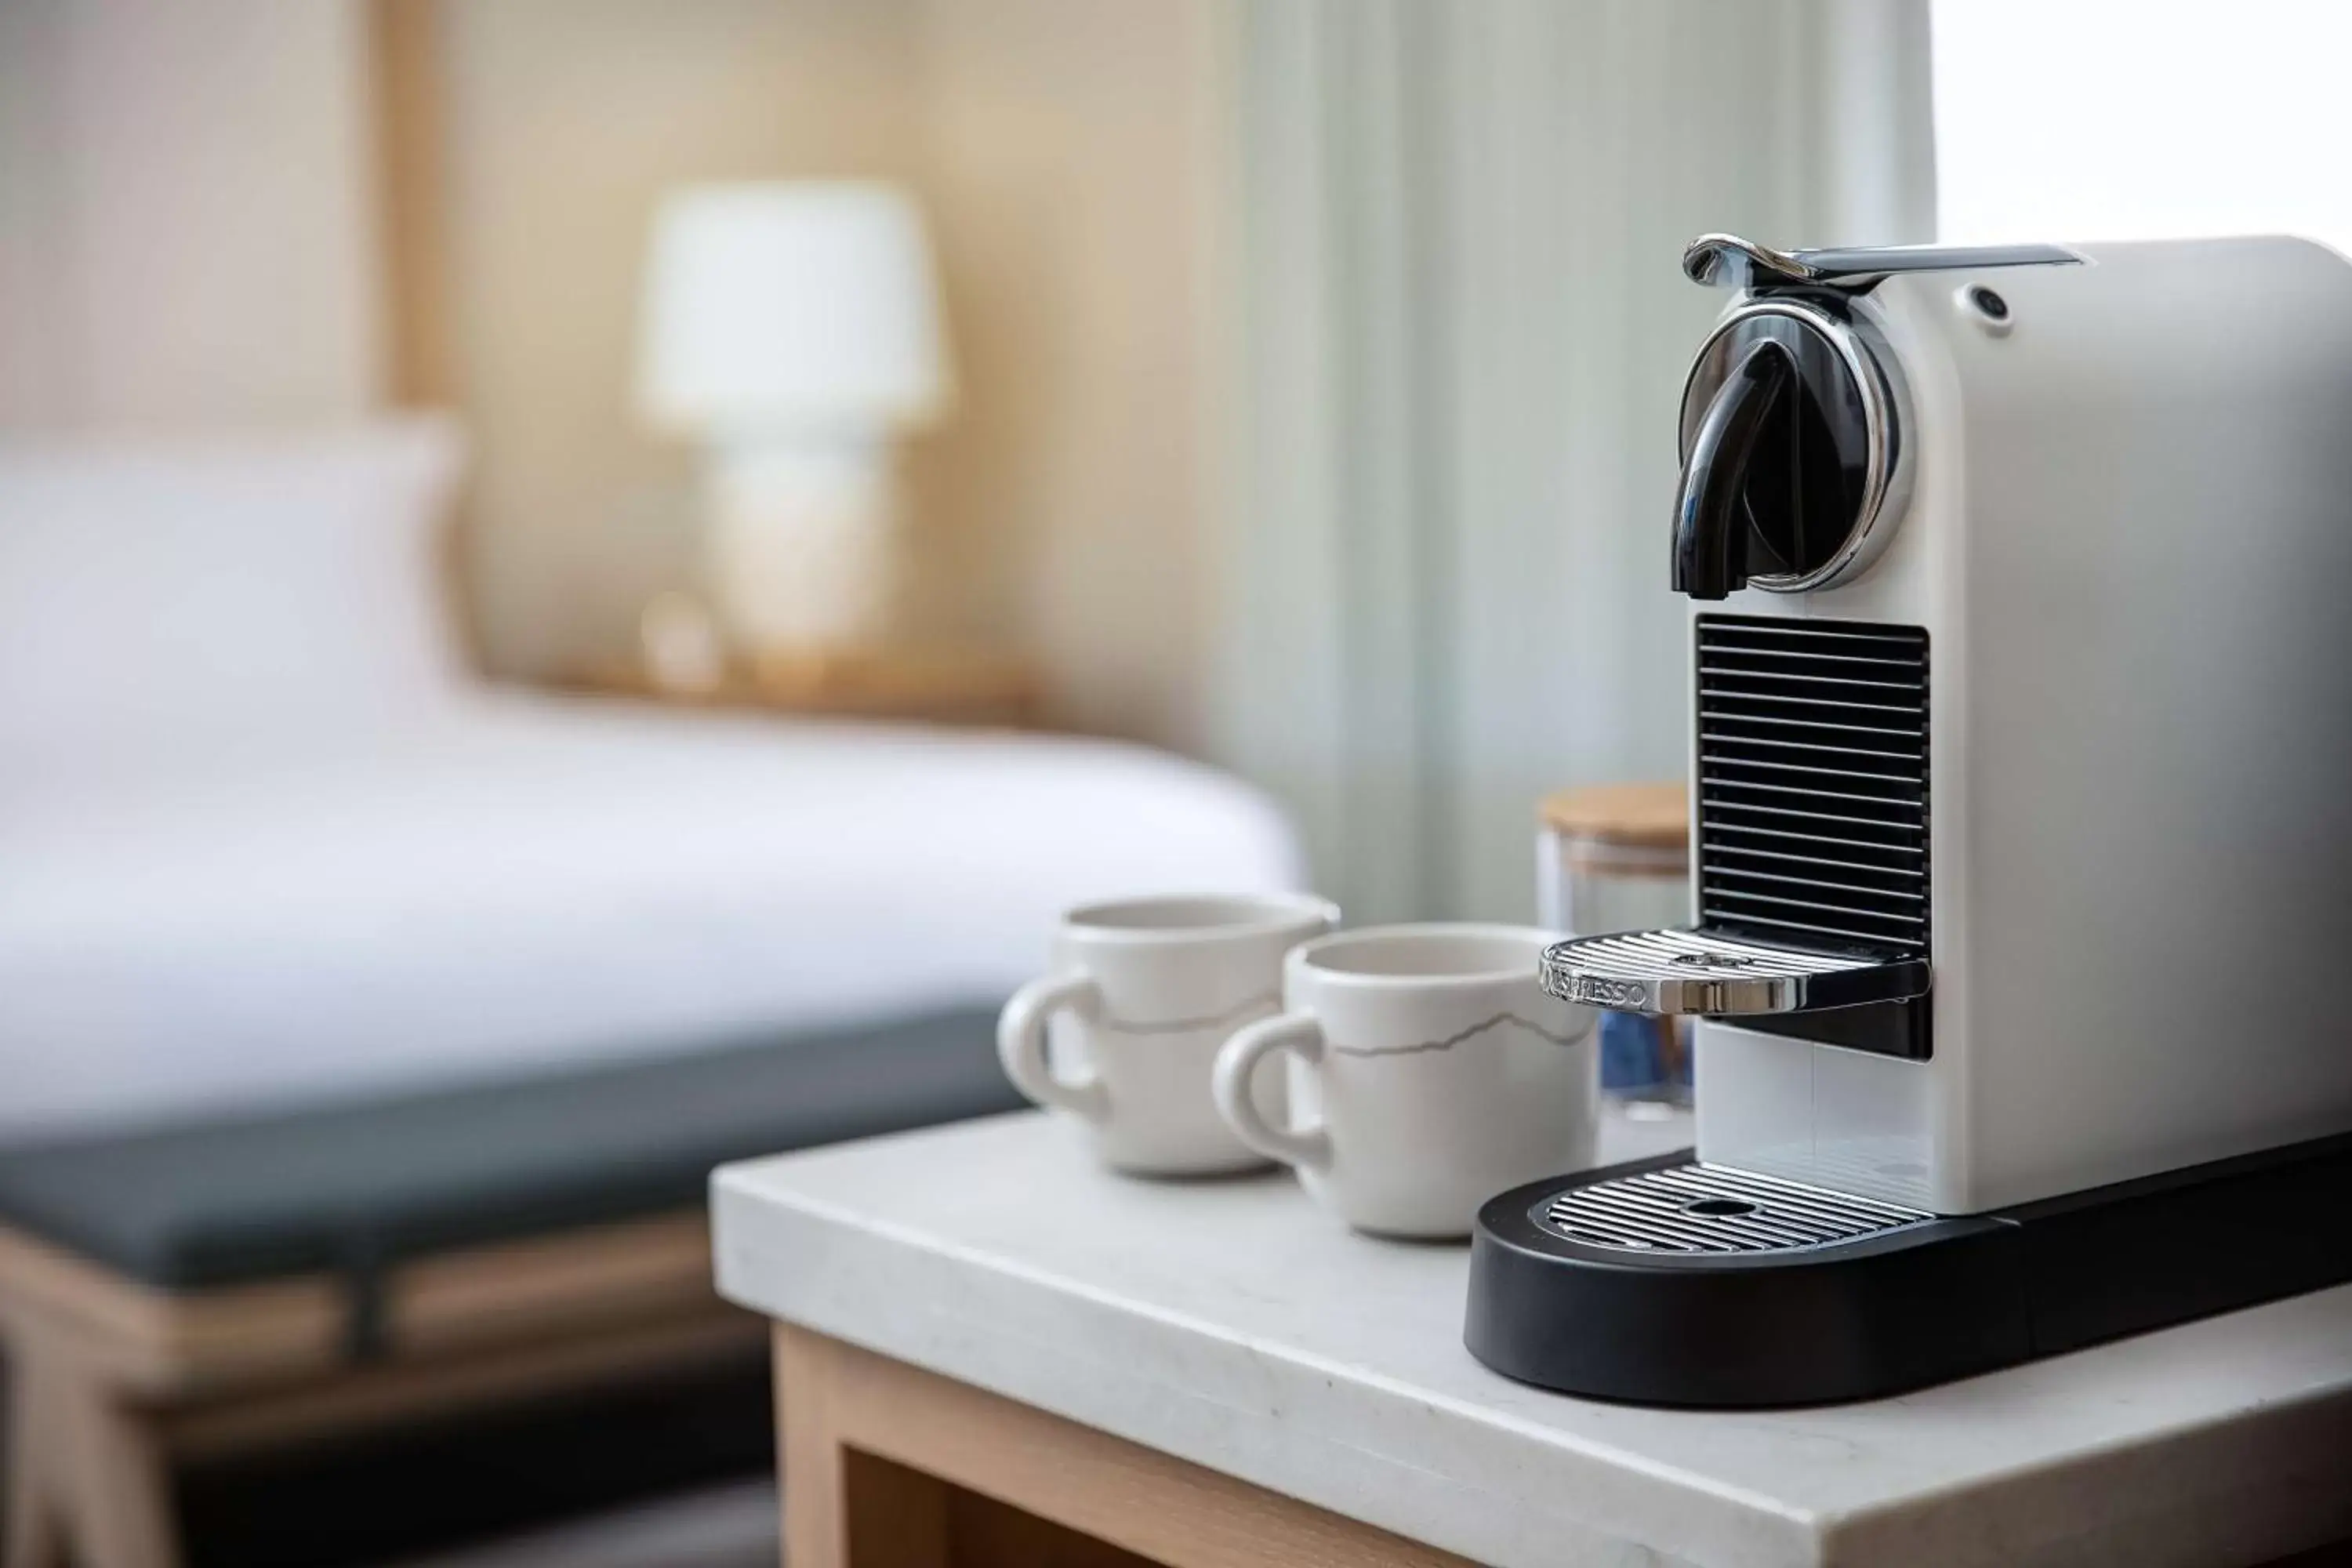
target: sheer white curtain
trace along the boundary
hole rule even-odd
[[[1685,765],[1683,612],[1664,584],[1675,405],[1689,357],[1720,301],[1681,279],[1678,253],[1694,234],[1726,228],[1783,245],[1926,239],[1934,214],[1924,0],[1252,0],[1239,11],[1233,145],[1238,205],[1235,482],[1226,578],[1228,639],[1217,728],[1225,759],[1284,793],[1306,824],[1320,881],[1356,919],[1530,916],[1532,809],[1544,790],[1579,783],[1679,775]]]

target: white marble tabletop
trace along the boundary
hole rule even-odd
[[[1097,1169],[1066,1126],[1025,1113],[728,1166],[713,1179],[718,1280],[732,1300],[1473,1559],[1499,1565],[1641,1564],[2210,1564],[2257,1563],[2352,1532],[2352,1286],[2301,1297],[1893,1399],[1797,1412],[1720,1414],[1653,1410],[1577,1400],[1513,1384],[1479,1365],[1461,1345],[1467,1247],[1378,1241],[1351,1234],[1311,1204],[1286,1173],[1194,1183],[1132,1181]],[[1687,1137],[1686,1127],[1610,1123],[1603,1158],[1633,1159]]]

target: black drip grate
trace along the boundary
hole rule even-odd
[[[1573,1241],[1631,1251],[1719,1254],[1772,1251],[1857,1240],[1934,1218],[1923,1211],[1748,1173],[1692,1162],[1572,1187],[1546,1205],[1541,1222]]]

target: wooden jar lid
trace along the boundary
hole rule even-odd
[[[1556,792],[1543,798],[1538,811],[1541,825],[1565,837],[1615,846],[1681,852],[1686,849],[1688,805],[1685,786],[1677,783],[1601,784]]]

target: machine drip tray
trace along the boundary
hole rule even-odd
[[[1518,1380],[1580,1395],[1652,1405],[1721,1408],[1789,1406],[1883,1396],[2352,1279],[2352,1134],[2307,1142],[1980,1215],[1948,1217],[1696,1162],[1688,1152],[1529,1184],[1493,1198],[1481,1209],[1473,1245],[1465,1343],[1482,1363]]]

